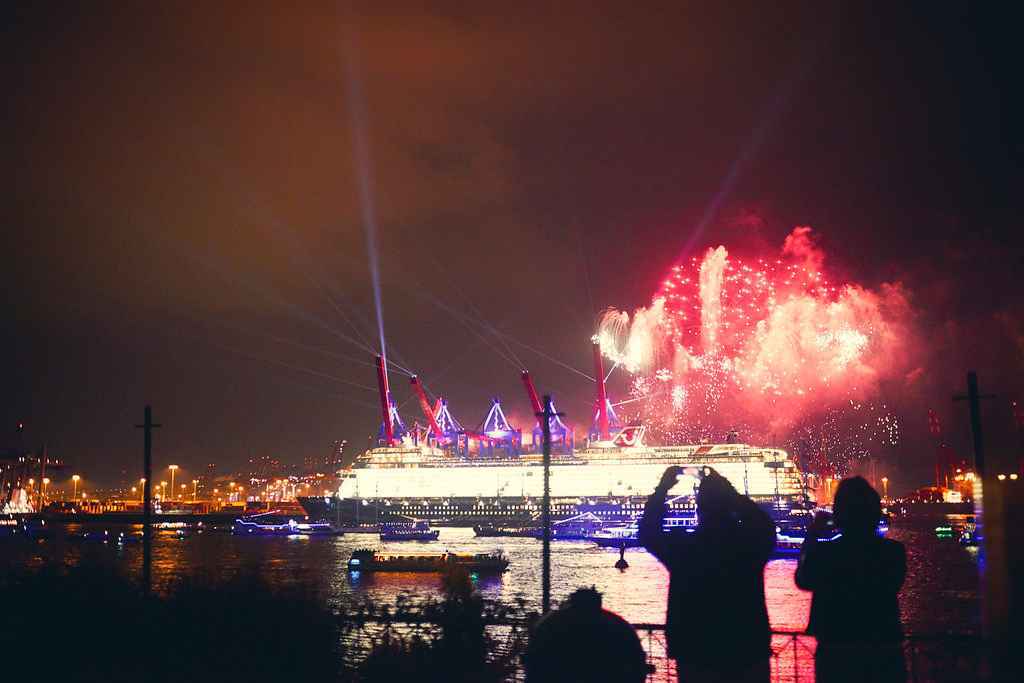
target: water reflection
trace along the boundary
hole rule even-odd
[[[242,572],[255,571],[271,584],[307,586],[332,604],[343,605],[357,599],[392,604],[401,593],[416,598],[436,597],[443,588],[437,575],[413,573],[351,574],[346,566],[353,549],[371,546],[394,552],[419,550],[481,553],[502,549],[511,562],[508,573],[500,577],[481,577],[476,585],[484,596],[510,603],[520,598],[531,610],[540,608],[540,541],[527,538],[475,538],[471,529],[443,528],[439,542],[424,544],[397,543],[381,544],[374,537],[359,534],[340,537],[238,537],[209,530],[182,537],[171,531],[154,533],[153,574],[157,590],[165,590],[184,575],[198,574],[211,578],[226,578]],[[909,524],[904,521],[894,525],[890,536],[906,544],[908,551],[908,577],[901,596],[901,614],[909,632],[966,631],[977,627],[979,620],[976,552],[953,541],[944,542],[934,537],[934,523]],[[557,542],[552,545],[552,596],[559,601],[580,586],[594,586],[604,594],[604,605],[634,623],[663,623],[669,576],[655,559],[640,548],[626,551],[629,568],[621,572],[614,567],[619,551],[599,548],[587,542]],[[88,564],[141,575],[142,544],[119,545],[73,541],[59,533],[49,542],[5,546],[0,571],[57,563],[71,566]],[[805,627],[811,596],[794,585],[795,559],[770,561],[765,572],[767,606],[773,629],[796,630]],[[81,532],[79,525],[67,525],[67,534]],[[140,531],[139,525],[115,530]]]

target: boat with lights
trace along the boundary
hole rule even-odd
[[[542,444],[543,416],[533,426],[531,442],[525,443],[522,431],[512,426],[496,398],[478,430],[466,429],[453,417],[443,396],[431,403],[415,375],[410,381],[428,424],[406,428],[389,390],[384,360],[377,358],[382,417],[377,445],[358,456],[352,466],[339,473],[339,487],[334,495],[298,498],[311,520],[336,520],[343,525],[425,520],[437,525],[522,528],[537,525],[544,485]],[[679,516],[691,513],[699,468],[711,467],[731,481],[735,488],[771,511],[776,518],[810,506],[802,475],[795,461],[782,449],[743,444],[732,434],[724,443],[658,446],[644,443],[645,426],[622,424],[606,394],[603,381],[599,381],[593,422],[582,448],[577,448],[575,432],[556,414],[548,419],[552,445],[550,487],[552,520],[558,521],[589,512],[603,522],[627,522],[641,513],[647,496],[669,465],[687,468],[669,500],[670,513]],[[534,415],[544,412],[528,370],[520,374]],[[595,377],[605,377],[599,346],[594,345]]]
[[[417,521],[409,523],[389,523],[382,525],[379,534],[380,540],[385,542],[402,541],[419,541],[423,542],[436,541],[439,536],[439,530],[431,529],[427,521]]]
[[[295,535],[310,536],[335,536],[340,534],[327,522],[310,522],[306,521],[298,522],[292,518],[284,519],[280,516],[272,513],[265,513],[236,519],[232,526],[232,533],[236,535],[249,536],[291,536]]]
[[[587,538],[601,547],[624,548],[639,547],[639,517],[628,524],[610,526],[597,531]],[[668,516],[663,520],[662,529],[668,533],[693,533],[696,529],[698,520],[695,513],[682,516]]]
[[[509,562],[502,552],[473,554],[448,552],[440,553],[391,553],[369,549],[360,549],[353,552],[347,566],[350,572],[412,572],[435,573],[448,571],[454,568],[460,568],[472,573],[483,574],[500,574],[507,570]]]

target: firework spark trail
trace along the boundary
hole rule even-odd
[[[641,416],[656,435],[665,440],[721,439],[721,435],[735,426],[748,438],[783,440],[816,420],[843,442],[885,444],[898,439],[898,420],[874,399],[881,381],[897,375],[904,361],[909,307],[900,285],[884,285],[875,292],[855,284],[833,284],[825,277],[823,254],[816,248],[809,228],[797,228],[789,235],[780,254],[751,261],[732,256],[721,246],[674,266],[648,306],[629,314],[612,310],[603,315],[598,335],[603,352],[633,375],[632,395],[642,399]],[[850,458],[867,447],[845,447]],[[850,406],[870,406],[864,413]],[[830,452],[837,453],[838,443],[831,443]]]

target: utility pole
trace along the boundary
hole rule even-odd
[[[967,375],[967,394],[954,396],[954,401],[968,400],[969,407],[975,460],[976,476],[983,477],[985,470],[985,462],[980,414],[980,398],[993,398],[993,395],[979,395],[977,372],[969,371]]]
[[[47,449],[46,444],[44,443],[40,452],[39,460],[40,470],[40,487],[39,491],[37,512],[43,513],[44,499],[45,493],[44,487],[42,483],[46,476],[46,471]]]
[[[144,474],[143,497],[143,590],[147,596],[151,590],[152,540],[151,509],[152,463],[152,430],[162,425],[153,423],[151,406],[147,405],[144,411],[144,423],[135,427],[144,429]]]
[[[994,644],[993,657],[994,680],[1014,680],[1008,672],[1018,670],[1019,651],[1011,646],[1012,634],[1021,632],[1011,625],[1020,618],[1008,607],[1012,604],[1013,592],[1010,573],[1011,560],[1020,553],[1019,544],[1013,543],[1014,536],[1019,536],[1019,529],[1008,523],[1007,503],[1012,497],[1005,484],[1005,474],[986,477],[987,465],[985,458],[980,411],[980,398],[993,398],[979,393],[977,373],[971,370],[967,375],[967,394],[954,396],[953,401],[968,401],[973,441],[975,477],[974,498],[975,518],[978,532],[981,537],[979,568],[983,566],[985,571],[979,571],[979,581],[983,598],[982,612],[985,634]]]
[[[551,420],[556,416],[560,417],[565,414],[554,412],[551,395],[544,395],[544,409],[536,415],[541,421],[543,440],[543,483],[542,518],[542,614],[550,612],[551,566],[550,550],[551,534],[550,499],[551,432],[550,427]]]

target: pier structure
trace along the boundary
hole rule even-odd
[[[494,448],[502,449],[506,455],[519,455],[522,447],[522,431],[512,426],[503,412],[499,398],[492,398],[492,404],[482,424],[480,431],[490,438]]]

